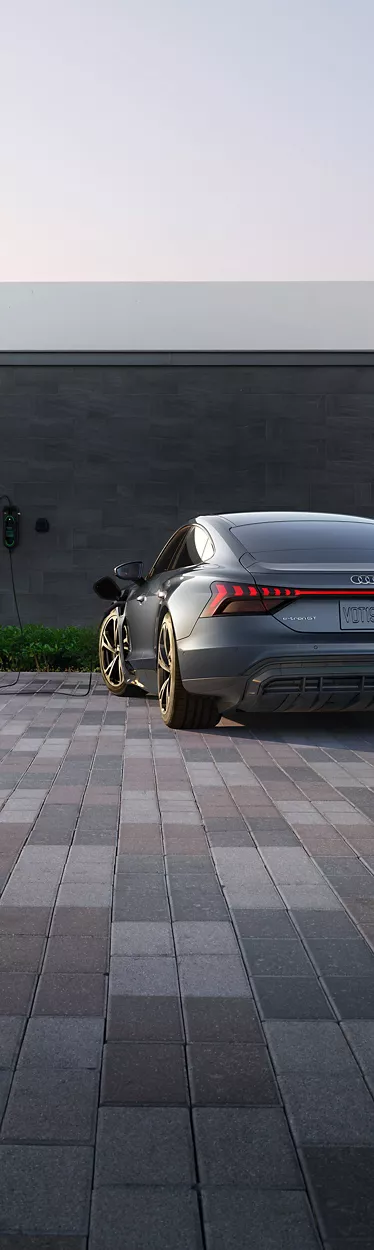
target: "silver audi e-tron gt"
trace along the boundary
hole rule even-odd
[[[237,711],[357,710],[374,709],[374,520],[340,515],[293,512],[251,512],[195,518],[179,529],[170,539],[146,576],[140,563],[122,564],[113,571],[125,584],[123,590],[110,578],[103,578],[93,587],[100,597],[113,602],[100,627],[100,669],[109,690],[122,696],[132,683],[158,697],[162,718],[171,728],[202,729],[217,723],[221,715]]]

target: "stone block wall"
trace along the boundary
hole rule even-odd
[[[324,510],[374,516],[374,357],[369,354],[226,355],[114,356],[0,356],[0,494],[5,490],[21,510],[21,542],[12,562],[22,621],[59,625],[88,623],[101,619],[101,604],[92,591],[92,582],[124,559],[144,559],[148,567],[163,544],[180,523],[197,513],[275,508]],[[0,624],[16,623],[12,597],[8,553],[0,548]],[[50,522],[49,534],[35,532],[36,518],[45,516]]]

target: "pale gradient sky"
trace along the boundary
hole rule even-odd
[[[171,0],[0,0],[0,281],[374,279],[374,0]]]

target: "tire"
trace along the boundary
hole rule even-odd
[[[213,699],[188,693],[183,686],[181,678],[176,641],[171,616],[167,612],[162,619],[159,632],[157,652],[157,683],[160,712],[164,723],[172,729],[201,730],[215,726],[221,718]]]
[[[112,609],[103,620],[100,628],[99,641],[99,661],[101,674],[108,689],[112,694],[122,697],[127,694],[128,681],[124,673],[120,656],[118,631],[119,623],[116,609]],[[124,624],[124,646],[126,652],[127,642],[126,626]]]

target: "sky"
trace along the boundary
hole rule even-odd
[[[374,280],[374,0],[182,0],[0,0],[0,281],[195,281]]]

